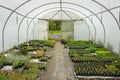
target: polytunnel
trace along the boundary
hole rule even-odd
[[[91,42],[95,45],[96,45],[100,47],[101,46],[105,49],[107,54],[105,55],[109,56],[108,54],[109,52],[114,54],[118,56],[119,58],[120,54],[120,35],[119,37],[120,31],[120,0],[0,0],[0,51],[1,55],[9,54],[12,49],[13,53],[23,53],[26,51],[23,49],[28,49],[25,45],[29,47],[30,46],[30,51],[26,52],[27,53],[31,52],[32,53],[35,49],[36,53],[39,49],[38,48],[44,45],[47,45],[52,38],[52,43],[56,44],[56,42],[61,41],[62,44],[58,43],[59,47],[60,48],[58,49],[63,49],[63,43],[65,47],[65,51],[67,48],[68,50],[69,55],[63,53],[63,55],[57,55],[59,56],[63,56],[64,54],[65,59],[60,58],[58,57],[59,60],[63,60],[67,61],[67,58],[70,58],[71,56],[69,57],[71,51],[71,47],[70,44],[72,45],[72,49],[73,49],[73,45],[77,45],[78,50],[79,48],[83,44]],[[78,78],[81,80],[81,76],[86,80],[83,74],[77,76],[78,74],[76,73],[74,78],[69,78],[67,72],[61,71],[63,70],[59,71],[57,77],[57,71],[55,74],[56,77],[51,78],[47,79],[42,79],[45,80],[77,80]],[[86,50],[90,52],[91,48],[95,48],[94,56],[99,55],[96,46],[91,46],[87,45]],[[49,30],[54,28],[58,29],[56,25],[60,25],[59,32],[60,33],[55,34],[51,34]],[[111,66],[117,69],[113,70],[115,71],[119,71],[115,73],[120,74],[120,64],[119,66],[116,60],[116,66]],[[75,67],[68,69],[68,73],[72,73],[76,72],[76,67]],[[25,79],[21,78],[17,79],[16,77],[16,80],[35,80],[37,79]],[[107,75],[107,79],[112,77],[109,77],[114,75],[111,70],[111,75]],[[71,62],[64,62],[64,64],[68,63],[68,65],[72,65],[71,61],[71,58],[70,61]],[[110,57],[111,58],[107,61],[114,63],[114,62],[110,61],[115,59]],[[60,77],[59,72],[61,72],[61,75],[64,74],[66,73],[66,76],[61,76]],[[72,53],[72,63],[73,62],[74,63],[74,57]],[[73,43],[77,42],[81,41],[83,43],[79,43],[73,44]],[[41,45],[41,46],[36,42],[34,41],[38,41]],[[37,80],[42,80],[41,76]],[[119,80],[118,76],[116,77],[117,76],[113,76]],[[49,28],[52,24],[53,28]],[[91,76],[90,72],[89,75],[84,75],[87,76]],[[98,74],[96,78],[101,78],[101,77],[97,77],[99,76]],[[16,49],[18,50],[14,51],[14,48]],[[39,57],[41,61],[41,56],[39,56]],[[107,60],[106,56],[104,60]],[[61,62],[57,62],[63,64],[62,61]],[[21,46],[25,46],[23,47],[21,49]],[[34,48],[34,50],[31,50],[32,47],[32,49]],[[78,67],[78,64],[75,63]],[[49,69],[48,68],[48,73],[49,73]],[[79,63],[79,65],[83,65],[81,64]],[[0,74],[4,74],[2,73],[0,72]],[[40,74],[44,76],[42,73]],[[9,63],[13,64],[12,62]],[[108,63],[111,65],[113,64]],[[59,50],[58,51],[55,52],[59,52]],[[54,63],[53,66],[55,66]],[[92,78],[94,78],[93,75]],[[46,46],[45,49],[46,51]],[[64,50],[62,51],[65,52]],[[78,52],[81,53],[83,52]],[[107,69],[106,65],[105,66]],[[1,68],[1,64],[0,65]]]

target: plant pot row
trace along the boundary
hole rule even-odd
[[[75,70],[77,76],[113,76],[113,77],[119,77],[120,76],[120,70],[109,70],[105,67],[105,64],[107,64],[107,63],[102,63],[102,62],[99,63],[98,61],[97,63],[93,63],[93,62],[92,63],[91,62],[83,62],[78,64],[76,63],[76,64],[74,64]],[[109,64],[109,63],[108,64]]]

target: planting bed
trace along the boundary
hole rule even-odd
[[[52,41],[43,41],[36,40],[32,41],[26,42],[18,46],[16,46],[12,49],[6,53],[5,54],[1,54],[0,57],[0,80],[35,80],[40,78],[40,75],[41,71],[45,71],[45,70],[47,63],[48,59],[51,59],[47,56],[45,56],[46,49],[50,47],[54,47],[54,42]]]
[[[69,47],[70,51],[69,50],[69,55],[74,65],[75,75],[75,76],[81,80],[94,80],[92,79],[99,80],[97,79],[103,80],[101,79],[108,80],[106,79],[111,80],[120,80],[120,59],[117,54],[115,54],[106,49],[101,46],[103,45],[94,44],[90,41],[67,41],[67,46]]]

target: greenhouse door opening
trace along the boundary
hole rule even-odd
[[[70,21],[56,21],[52,20],[50,21],[49,22],[49,32],[48,30],[49,35],[49,39],[73,39],[74,37],[74,22]]]
[[[48,39],[60,39],[61,37],[61,29],[60,31],[61,27],[61,21],[57,21],[51,20],[49,22],[49,27],[48,36],[49,34]]]

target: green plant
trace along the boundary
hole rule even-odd
[[[37,65],[32,66],[34,67],[28,69],[28,71],[23,73],[23,76],[24,80],[36,80],[37,76],[38,76],[39,70]]]
[[[17,60],[18,61],[14,61],[13,64],[12,62],[13,68],[17,68],[23,64],[19,63],[21,62]]]
[[[25,69],[27,69],[32,68],[35,64],[34,63],[26,62],[25,65]]]
[[[14,72],[7,73],[8,79],[6,80],[26,80],[24,79],[23,78],[22,71],[12,71]]]
[[[8,76],[6,74],[2,73],[0,73],[0,80],[8,80]]]
[[[0,68],[2,68],[6,61],[6,59],[4,58],[0,58]]]
[[[120,69],[120,60],[116,60],[112,62],[112,66],[113,65]]]
[[[49,58],[45,57],[40,57],[40,61],[44,61],[47,62],[47,59]]]
[[[20,56],[15,56],[13,63],[12,61],[13,67],[13,68],[17,68],[21,67],[30,60],[29,59],[29,58],[26,57],[22,55],[18,55]]]
[[[22,55],[26,55],[27,53],[27,49],[23,48],[20,48],[19,53]]]
[[[71,57],[79,56],[79,54],[77,54],[77,51],[73,49],[69,51],[70,58]]]
[[[28,51],[32,51],[37,50],[31,46],[26,46],[25,50],[26,49]]]
[[[114,70],[119,70],[116,66],[112,65],[105,65],[106,68],[111,71]]]
[[[15,56],[14,55],[10,55],[6,57],[6,60],[8,64],[12,64],[13,61],[15,61]]]
[[[52,34],[60,34],[60,30],[49,30],[49,32],[47,33]]]
[[[13,49],[19,49],[19,46],[14,46]]]
[[[91,53],[95,53],[96,49],[95,47],[89,47],[88,49]]]
[[[106,51],[106,49],[104,48],[96,48],[96,51]]]
[[[112,52],[108,51],[96,51],[97,54],[110,54]]]
[[[46,64],[43,63],[38,65],[38,69],[43,70],[45,70]]]

